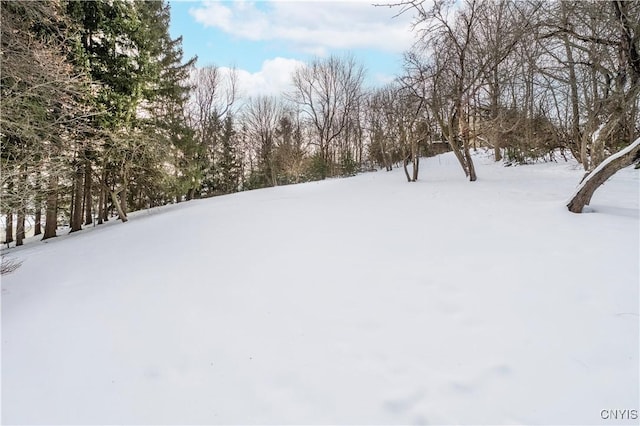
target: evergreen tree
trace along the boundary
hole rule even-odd
[[[240,168],[235,141],[235,137],[236,133],[233,128],[233,118],[231,114],[228,114],[224,121],[220,138],[220,152],[218,156],[218,162],[217,166],[218,174],[218,183],[217,187],[219,191],[226,194],[238,191],[240,176]]]
[[[163,201],[171,199],[181,200],[183,194],[187,193],[190,183],[197,175],[197,170],[194,166],[197,150],[194,134],[187,121],[186,109],[192,87],[189,83],[190,73],[195,63],[196,57],[183,63],[182,38],[172,39],[169,34],[170,7],[162,2],[150,1],[139,3],[141,20],[147,23],[147,35],[143,38],[146,50],[151,58],[149,67],[153,72],[152,76],[156,83],[145,86],[144,96],[148,119],[146,120],[153,130],[152,147],[158,153],[165,154],[156,160],[163,164],[171,164],[171,169],[162,169],[164,174],[155,181],[155,192],[163,194]]]
[[[208,117],[206,121],[206,136],[199,141],[199,155],[197,163],[199,168],[200,175],[202,176],[199,191],[199,196],[209,197],[214,195],[217,190],[217,176],[218,172],[217,167],[217,153],[222,126],[218,113],[214,109]]]
[[[92,222],[94,211],[98,211],[98,224],[107,219],[109,209],[116,208],[124,221],[129,206],[136,208],[155,205],[181,198],[199,173],[194,166],[199,155],[193,132],[187,122],[185,109],[191,88],[187,81],[196,58],[183,62],[182,38],[172,39],[169,34],[170,9],[166,3],[153,1],[100,0],[96,1],[42,2],[2,1],[2,71],[1,77],[2,124],[0,157],[2,161],[0,212],[12,223],[17,219],[17,230],[9,225],[5,238],[21,244],[25,234],[25,219],[32,215],[39,221],[46,206],[46,223],[43,239],[55,236],[59,216],[68,217],[73,232]],[[42,232],[37,222],[36,234]]]
[[[135,150],[133,132],[136,110],[141,99],[143,78],[147,72],[144,61],[147,55],[138,40],[145,32],[135,3],[118,0],[110,1],[99,0],[92,2],[70,1],[67,6],[68,13],[78,29],[79,42],[75,58],[78,64],[85,66],[96,85],[95,101],[97,108],[103,112],[97,119],[97,125],[109,135],[100,146],[93,145],[89,148],[100,154],[93,157],[97,167],[102,169],[100,187],[100,215],[107,213],[102,207],[102,202],[106,203],[107,191],[122,220],[126,222],[127,202],[132,155]],[[83,195],[78,185],[82,180],[82,173],[78,165],[76,184],[74,194],[76,201]],[[92,159],[87,155],[87,147],[82,151],[77,152],[76,157],[84,157],[90,167]],[[76,211],[72,223],[72,231],[78,229],[77,217],[82,217]]]
[[[99,122],[109,136],[98,150],[100,159],[95,166],[101,169],[99,205],[101,218],[106,212],[105,206],[108,193],[120,216],[125,221],[128,207],[139,208],[163,203],[175,197],[180,189],[177,182],[186,166],[175,159],[183,156],[179,151],[188,152],[191,137],[184,115],[184,108],[190,88],[186,82],[195,59],[182,63],[181,39],[171,39],[169,32],[170,8],[162,1],[129,2],[121,0],[107,1],[102,0],[94,2],[69,2],[68,11],[80,28],[81,51],[77,59],[85,62],[94,80],[100,82],[96,102],[105,113]],[[173,168],[168,168],[165,164],[173,164]]]
[[[87,106],[89,79],[67,59],[71,52],[73,28],[67,20],[63,10],[57,2],[7,2],[2,2],[2,56],[1,92],[2,108],[1,123],[2,192],[0,209],[10,218],[16,211],[18,226],[16,230],[17,244],[21,244],[25,233],[25,216],[33,214],[39,220],[42,200],[47,200],[47,213],[44,239],[56,236],[59,190],[59,183],[64,183],[73,171],[69,169],[70,153],[78,142],[78,133],[87,131],[85,118],[92,113]],[[48,180],[41,183],[44,176]]]

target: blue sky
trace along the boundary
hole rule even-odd
[[[381,3],[386,0],[304,1],[252,1],[240,0],[232,1],[206,0],[202,1],[171,1],[171,24],[170,29],[172,37],[183,36],[183,46],[185,57],[198,56],[198,67],[213,64],[222,67],[237,67],[245,90],[252,93],[271,94],[286,89],[290,72],[302,63],[317,57],[325,57],[332,54],[341,55],[350,52],[367,68],[367,85],[374,86],[384,84],[402,71],[402,53],[411,47],[414,37],[410,30],[411,15],[396,16],[398,9],[371,6],[374,1]]]

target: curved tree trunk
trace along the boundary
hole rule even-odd
[[[124,224],[128,219],[126,215],[126,211],[123,208],[119,199],[119,194],[125,191],[125,188],[123,187],[117,190],[111,191],[103,182],[104,189],[109,192],[113,204],[118,212],[119,218]]]
[[[404,172],[408,182],[412,182],[411,177],[408,171],[408,165],[410,160],[410,156],[406,156],[403,161],[403,166]]]
[[[114,204],[118,213],[119,217],[122,222],[126,222],[128,219],[124,210],[118,198],[118,193],[120,193],[124,192],[124,188],[123,188],[118,191],[112,191],[110,192],[113,204]]]
[[[466,123],[462,129],[461,135],[463,143],[462,152],[465,163],[465,168],[467,172],[467,176],[471,182],[477,181],[477,177],[473,160],[470,153],[469,140],[469,130]]]
[[[584,179],[567,205],[570,212],[577,213],[581,213],[584,206],[589,204],[594,192],[598,188],[619,170],[629,166],[640,158],[640,138],[637,138],[631,145],[619,152],[610,156],[605,160]]]
[[[477,176],[474,165],[473,160],[469,151],[468,141],[465,141],[464,152],[465,159],[467,167],[467,168],[469,172],[468,176],[470,181],[473,182],[477,180]]]

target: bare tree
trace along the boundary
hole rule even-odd
[[[214,65],[210,65],[194,71],[193,80],[194,89],[189,110],[191,125],[195,132],[200,149],[195,160],[200,162],[199,166],[203,171],[202,176],[193,182],[187,193],[187,200],[191,199],[201,190],[204,180],[208,180],[211,187],[213,183],[215,174],[216,152],[218,147],[219,135],[224,117],[230,113],[236,102],[238,93],[238,75],[237,70],[233,69],[226,73],[221,68]],[[211,193],[213,188],[206,188]]]
[[[364,76],[364,69],[352,56],[341,58],[333,56],[325,59],[317,59],[310,63],[297,69],[294,73],[293,78],[294,92],[288,97],[300,106],[303,112],[308,115],[316,134],[316,139],[314,143],[317,147],[321,160],[327,168],[331,165],[332,152],[335,140],[344,132],[347,126],[353,109],[360,100],[362,93],[361,89]]]
[[[580,213],[585,205],[589,203],[594,191],[620,169],[629,166],[640,158],[640,139],[636,139],[640,131],[638,124],[638,98],[640,94],[640,18],[640,5],[635,2],[613,1],[609,3],[610,19],[611,32],[604,37],[580,33],[571,28],[560,28],[561,34],[568,34],[575,39],[588,43],[613,46],[617,54],[617,68],[611,73],[614,77],[609,86],[608,96],[602,100],[601,108],[602,112],[601,124],[590,134],[593,149],[603,149],[606,140],[611,138],[618,139],[629,138],[634,141],[621,151],[611,155],[588,174],[567,206],[571,212]]]
[[[507,95],[507,86],[516,84],[517,74],[512,71],[521,65],[510,59],[514,54],[519,44],[530,41],[530,34],[535,21],[533,18],[541,7],[541,3],[520,4],[509,0],[483,2],[478,8],[478,16],[479,24],[475,33],[477,45],[476,55],[485,58],[480,61],[487,63],[481,78],[474,115],[476,137],[484,135],[490,146],[494,148],[494,159],[499,162],[502,158],[501,145],[505,135],[512,131],[515,126],[520,125],[519,121],[513,122],[505,118],[505,114],[516,107]]]
[[[283,107],[283,111],[279,120],[275,135],[276,139],[276,162],[278,169],[282,171],[286,182],[299,183],[303,177],[305,169],[305,159],[308,152],[307,138],[305,137],[303,125],[300,112],[294,108],[288,107]]]
[[[392,134],[395,130],[394,126],[388,124],[386,119],[392,115],[386,111],[392,109],[392,105],[394,89],[390,84],[373,92],[369,96],[367,102],[367,122],[366,127],[368,131],[370,144],[369,148],[372,159],[379,165],[384,166],[387,171],[391,171],[394,160],[398,160],[393,157],[394,144],[393,143],[396,139]]]
[[[470,105],[478,89],[481,77],[489,66],[489,62],[487,58],[478,53],[477,33],[479,25],[479,12],[484,3],[480,0],[466,0],[462,7],[454,7],[454,3],[446,0],[437,0],[429,7],[425,6],[425,0],[400,2],[404,12],[412,9],[418,14],[416,18],[423,50],[432,53],[425,64],[424,54],[416,52],[409,57],[409,73],[414,85],[428,84],[427,79],[434,86],[432,92],[445,100],[433,99],[432,108],[442,127],[449,143],[469,181],[475,181],[477,177],[473,161],[469,150],[471,137],[470,120]]]
[[[282,113],[280,105],[275,97],[265,96],[261,96],[256,98],[251,99],[247,106],[245,113],[245,124],[249,132],[250,138],[257,142],[257,150],[259,162],[259,167],[264,178],[271,186],[277,186],[277,168],[275,162],[275,136]]]
[[[629,166],[640,161],[640,137],[626,148],[606,159],[583,180],[567,205],[570,212],[577,213],[581,213],[585,205],[589,204],[596,189],[606,182],[612,176],[621,169]]]
[[[3,255],[2,254],[0,264],[0,275],[5,275],[15,271],[22,265],[22,261],[17,260],[12,258],[8,258]]]
[[[401,154],[401,159],[406,177],[408,182],[417,182],[419,171],[419,145],[426,137],[421,133],[425,128],[423,121],[423,115],[426,110],[426,97],[423,85],[405,85],[403,86],[396,86],[391,93],[392,99],[387,101],[387,108],[385,108],[386,121],[396,129],[395,135],[398,141]],[[408,166],[410,163],[413,171],[409,173]]]

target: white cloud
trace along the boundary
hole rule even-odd
[[[300,51],[317,54],[325,54],[330,49],[374,48],[396,53],[404,51],[411,47],[414,37],[410,29],[411,15],[407,13],[395,18],[394,15],[400,11],[396,8],[373,7],[375,0],[323,1],[270,1],[260,2],[260,7],[254,2],[243,1],[225,2],[207,0],[200,6],[189,10],[196,21],[207,27],[213,27],[240,38],[255,41],[283,41]]]
[[[381,73],[376,73],[374,76],[374,81],[380,85],[386,85],[391,83],[395,81],[397,77],[393,75]]]
[[[237,69],[238,75],[239,96],[245,99],[262,95],[268,95],[279,96],[291,89],[291,76],[295,69],[305,64],[299,60],[278,57],[273,59],[269,59],[264,61],[260,70],[253,73],[241,69]],[[221,71],[228,74],[232,69],[225,67],[221,67]]]

